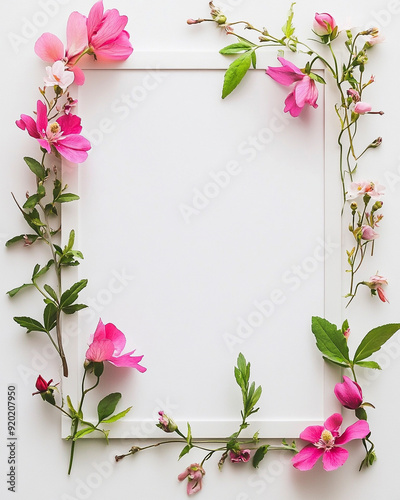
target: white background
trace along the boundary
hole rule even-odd
[[[130,448],[132,441],[116,440],[106,447],[102,441],[79,442],[72,477],[66,475],[69,445],[60,439],[60,419],[38,398],[32,400],[30,396],[38,371],[49,378],[59,369],[46,344],[35,337],[26,337],[11,319],[15,315],[35,313],[35,302],[25,299],[11,301],[4,295],[0,300],[3,325],[3,353],[0,422],[1,436],[5,436],[6,420],[6,390],[8,384],[16,384],[18,389],[18,480],[16,497],[23,499],[63,500],[94,498],[102,500],[112,495],[132,495],[141,500],[163,497],[184,499],[186,485],[177,483],[176,477],[188,464],[202,459],[194,452],[179,463],[175,460],[180,448],[170,447],[128,458],[115,466],[113,456]],[[397,34],[400,23],[400,1],[320,2],[300,0],[297,4],[295,22],[301,39],[307,37],[315,11],[332,13],[338,21],[363,27],[379,25],[387,40],[371,51],[367,74],[374,73],[377,82],[369,89],[368,98],[374,109],[386,111],[383,117],[366,117],[364,130],[366,140],[382,135],[384,141],[382,148],[367,155],[361,165],[366,175],[386,185],[384,213],[374,259],[365,266],[365,278],[377,271],[389,278],[388,294],[390,305],[381,303],[364,289],[343,317],[348,317],[351,325],[353,346],[371,328],[380,324],[398,321],[399,287],[397,220],[400,171],[396,119],[399,111],[395,95],[399,72],[395,65]],[[211,499],[222,497],[244,500],[268,497],[274,499],[311,499],[344,497],[361,498],[367,495],[390,499],[399,499],[398,456],[396,446],[400,344],[396,337],[375,358],[384,368],[383,372],[361,378],[365,399],[374,403],[377,409],[369,412],[369,420],[377,448],[378,462],[370,469],[359,473],[357,469],[363,454],[359,443],[349,445],[350,457],[344,468],[326,474],[319,465],[309,473],[298,472],[277,455],[268,456],[256,472],[249,466],[234,466],[227,463],[222,473],[218,471],[214,458],[208,465],[201,497]],[[34,156],[38,148],[13,124],[22,112],[30,114],[38,97],[36,88],[42,83],[43,65],[33,52],[34,42],[43,31],[50,31],[64,39],[66,20],[73,9],[87,14],[92,3],[87,1],[30,2],[26,0],[12,2],[2,20],[3,73],[2,94],[3,180],[1,184],[3,211],[0,233],[1,243],[25,229],[10,195],[11,190],[21,199],[27,189],[33,189],[26,180],[22,156]],[[206,1],[177,1],[172,5],[157,0],[131,2],[119,0],[116,4],[105,3],[106,8],[116,8],[129,16],[128,30],[136,50],[170,50],[217,51],[227,43],[227,37],[210,25],[188,27],[185,22],[188,17],[208,17],[208,6]],[[225,10],[231,20],[245,19],[276,34],[285,20],[289,3],[268,5],[254,0],[231,0]],[[3,249],[1,257],[3,292],[27,279],[29,270],[24,267],[24,251]],[[6,490],[7,448],[3,438],[0,465],[2,473],[1,491],[12,497]],[[169,400],[169,394],[165,394],[164,406],[172,411],[182,402]],[[349,411],[344,420],[352,423]],[[171,370],[178,369],[171,361]],[[344,294],[348,284],[343,281]],[[99,245],[104,235],[98,235]]]

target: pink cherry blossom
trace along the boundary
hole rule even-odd
[[[178,479],[180,481],[184,481],[182,480],[188,479],[187,490],[187,494],[191,495],[201,490],[202,486],[202,480],[205,473],[204,469],[197,463],[194,463],[187,467],[183,473],[179,474]]]
[[[330,14],[326,13],[316,13],[313,24],[313,30],[317,35],[322,36],[333,33],[331,32],[336,28],[336,23],[334,19]]]
[[[361,238],[364,240],[369,241],[377,239],[379,236],[379,234],[374,231],[369,225],[362,225],[361,228]]]
[[[372,110],[372,106],[368,103],[361,101],[360,101],[356,103],[354,109],[354,113],[361,115],[363,115],[370,112]]]
[[[316,108],[318,107],[316,102],[318,97],[318,91],[315,84],[315,81],[305,74],[293,64],[282,57],[278,57],[279,62],[282,64],[282,67],[268,67],[265,73],[282,85],[288,86],[294,83],[295,84],[293,90],[288,96],[285,101],[285,106],[284,111],[289,113],[294,117],[298,117],[306,103]]]
[[[367,194],[373,199],[377,199],[384,194],[385,186],[381,185],[376,180],[375,182],[369,181],[362,181],[360,182],[354,182],[350,184],[349,188],[349,192],[348,199],[353,199],[358,196]]]
[[[343,383],[339,383],[335,385],[334,392],[337,398],[342,405],[346,408],[354,410],[360,407],[363,401],[362,389],[357,383],[353,381],[347,376],[343,376]]]
[[[133,50],[132,46],[129,40],[129,36],[128,32],[124,30],[128,20],[127,16],[121,16],[116,9],[104,11],[102,0],[95,3],[91,9],[87,21],[87,30],[88,42],[90,49],[90,53],[94,53],[95,57],[101,60],[125,60],[130,56]]]
[[[86,160],[88,155],[87,152],[91,147],[90,142],[80,135],[82,129],[81,124],[81,120],[78,116],[69,114],[61,116],[54,122],[48,123],[47,112],[47,106],[42,102],[37,100],[37,112],[36,121],[31,117],[27,115],[21,115],[21,119],[16,121],[17,126],[23,130],[27,130],[30,136],[37,139],[41,147],[49,153],[52,151],[52,146],[61,156],[74,163],[80,163]]]
[[[101,362],[107,361],[118,367],[130,367],[135,368],[140,372],[145,372],[147,369],[139,365],[140,362],[144,356],[131,356],[135,352],[134,350],[124,354],[122,352],[126,344],[126,336],[111,323],[104,325],[100,318],[95,332],[90,339],[91,343],[88,348],[86,354],[86,360],[90,362],[100,363]]]
[[[45,87],[54,86],[59,86],[63,91],[72,84],[74,80],[74,72],[68,71],[63,61],[58,60],[51,66],[46,66],[46,71],[47,75],[44,79]]]
[[[360,420],[350,426],[340,435],[339,430],[343,420],[341,414],[335,413],[328,418],[323,426],[317,425],[308,427],[300,434],[300,438],[311,443],[303,448],[303,449],[291,459],[294,467],[302,471],[310,470],[316,463],[321,456],[322,458],[323,466],[326,471],[331,471],[336,469],[344,464],[348,457],[348,451],[340,446],[352,440],[365,438],[370,432],[368,423],[364,420]]]
[[[243,449],[245,450],[241,450],[237,453],[231,450],[230,449],[229,456],[230,460],[232,463],[236,463],[247,462],[250,460],[250,450],[248,449]]]

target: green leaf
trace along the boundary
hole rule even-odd
[[[226,72],[224,78],[224,82],[222,94],[222,98],[226,97],[236,88],[243,78],[247,72],[250,67],[252,59],[251,51],[250,51],[243,54],[231,63]]]
[[[282,28],[282,31],[285,36],[285,37],[290,38],[293,34],[295,31],[295,29],[292,23],[294,15],[294,12],[293,7],[296,3],[292,3],[289,11],[287,20],[285,24]]]
[[[24,160],[30,169],[39,179],[43,181],[45,179],[46,175],[46,171],[42,165],[36,160],[32,158],[28,157],[24,157]]]
[[[349,368],[349,364],[341,363],[334,361],[330,359],[325,356],[322,356],[324,360],[330,363],[334,364],[343,368]]]
[[[68,202],[75,201],[80,199],[79,196],[71,193],[64,193],[59,196],[58,197],[55,201],[59,203],[63,203]]]
[[[85,288],[89,280],[85,279],[81,280],[73,285],[61,295],[60,302],[60,308],[62,309],[65,307],[71,306],[75,300],[77,300],[79,292],[84,288]]]
[[[47,332],[49,332],[56,326],[57,316],[57,307],[52,303],[48,303],[50,304],[47,304],[44,310],[43,316],[44,326],[46,328]]]
[[[400,328],[400,324],[388,324],[377,327],[368,332],[361,342],[355,354],[354,359],[354,363],[367,358],[375,352],[379,351],[383,344],[393,336]]]
[[[104,370],[104,363],[102,362],[93,362],[93,370],[96,377],[100,377],[102,374]]]
[[[314,73],[310,72],[309,75],[310,78],[315,81],[322,84],[326,84],[326,81],[320,76]]]
[[[75,416],[78,414],[73,406],[71,399],[69,395],[68,394],[66,398],[67,400],[67,404],[70,411],[71,416]]]
[[[45,284],[43,288],[57,304],[58,303],[58,299],[59,301],[57,294],[53,288],[50,285],[46,284]]]
[[[374,361],[360,361],[355,363],[358,366],[366,368],[381,370],[382,369],[378,363]]]
[[[26,288],[33,286],[33,284],[31,283],[27,284],[24,284],[20,286],[6,292],[10,297],[14,297],[18,292]]]
[[[268,451],[270,445],[264,445],[260,447],[259,447],[255,453],[253,457],[252,464],[254,468],[258,468],[259,464],[264,458]]]
[[[8,240],[5,244],[6,247],[8,247],[17,242],[21,241],[25,241],[26,237],[31,243],[33,243],[38,239],[38,235],[36,234],[23,234],[14,237]]]
[[[178,458],[178,460],[179,460],[191,450],[191,446],[190,445],[186,445],[182,450]]]
[[[46,329],[43,326],[40,322],[34,319],[29,317],[24,316],[22,317],[13,317],[14,321],[18,323],[21,327],[27,328],[27,333],[29,333],[32,331],[44,332],[47,333]]]
[[[73,438],[73,441],[75,441],[80,438],[95,431],[96,430],[95,427],[87,427],[78,431]]]
[[[240,53],[241,52],[250,50],[250,49],[255,45],[244,41],[236,43],[227,46],[222,49],[218,52],[225,55],[230,54]]]
[[[23,206],[23,208],[28,209],[33,208],[39,203],[42,198],[43,197],[37,194],[33,194],[35,195],[31,195],[25,202]]]
[[[322,354],[331,360],[339,363],[350,364],[349,355],[349,351],[346,340],[341,330],[338,330],[336,326],[332,324],[325,319],[318,317],[312,317],[312,330],[315,336],[318,349],[320,350]]]
[[[35,273],[34,274],[32,277],[32,279],[36,279],[41,276],[45,274],[51,267],[54,264],[54,260],[52,259],[50,260],[49,260],[47,264],[42,268]]]
[[[108,417],[114,412],[116,407],[118,403],[121,398],[121,393],[111,393],[100,401],[97,408],[97,411],[99,419],[99,423]]]
[[[102,423],[112,423],[122,418],[130,411],[132,407],[130,407],[125,410],[107,419],[102,420]]]
[[[252,65],[254,69],[256,69],[256,65],[257,59],[255,50],[251,52],[252,60]]]
[[[62,188],[61,182],[57,179],[55,179],[54,182],[53,197],[54,201],[60,196]]]
[[[63,307],[62,310],[65,314],[73,314],[78,311],[88,307],[87,305],[83,304],[74,304],[70,306]]]
[[[71,230],[69,236],[68,245],[67,243],[66,250],[71,250],[74,244],[75,240],[75,231],[73,230]]]
[[[187,424],[188,431],[187,436],[187,441],[190,446],[191,446],[192,440],[192,434],[191,427],[188,421]]]

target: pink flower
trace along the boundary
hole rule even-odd
[[[374,295],[378,294],[378,296],[382,302],[386,302],[389,303],[382,286],[388,284],[387,279],[383,277],[378,275],[375,275],[370,277],[370,281],[366,282],[360,282],[363,284],[367,286],[368,286],[371,291],[371,294]]]
[[[58,118],[55,122],[49,123],[48,122],[46,105],[42,101],[37,101],[37,114],[36,121],[31,117],[27,115],[21,115],[21,119],[16,121],[17,126],[23,130],[27,130],[30,136],[36,138],[43,149],[50,153],[53,147],[61,156],[74,163],[80,163],[87,159],[87,152],[91,147],[89,141],[79,134],[82,130],[81,123],[81,119],[75,115],[64,115]]]
[[[246,449],[242,450],[241,450],[237,453],[231,450],[230,449],[229,455],[231,462],[234,463],[248,462],[250,459],[250,450]]]
[[[316,102],[318,97],[318,91],[315,84],[315,81],[290,62],[281,57],[277,58],[282,65],[282,67],[268,67],[266,73],[277,82],[283,85],[288,86],[295,83],[293,90],[288,96],[285,101],[285,112],[289,111],[292,117],[298,117],[306,103],[316,108],[318,107]]]
[[[360,101],[356,103],[354,109],[354,113],[358,114],[363,115],[370,112],[372,110],[372,106],[369,104],[365,102]]]
[[[377,239],[379,236],[379,234],[374,231],[369,225],[362,225],[361,228],[361,239],[369,241]]]
[[[352,440],[365,438],[370,432],[368,423],[364,420],[360,420],[350,426],[340,435],[339,430],[343,420],[341,414],[335,413],[327,419],[323,426],[309,426],[300,434],[300,438],[311,443],[303,448],[303,449],[291,459],[294,467],[302,471],[310,470],[316,463],[318,459],[322,456],[323,467],[327,471],[334,470],[343,465],[346,461],[348,457],[348,451],[340,446]]]
[[[104,325],[100,319],[95,332],[91,337],[91,343],[86,353],[86,360],[90,362],[99,363],[105,361],[107,361],[119,367],[128,367],[135,368],[140,372],[145,372],[147,369],[138,364],[142,360],[143,356],[131,356],[136,351],[131,351],[125,354],[121,354],[126,344],[126,336],[111,323]]]
[[[334,19],[330,14],[326,13],[316,13],[313,24],[313,30],[317,35],[322,36],[331,34],[336,27],[336,23]]]
[[[335,385],[334,392],[337,398],[342,405],[346,408],[354,410],[360,407],[363,401],[362,389],[357,383],[353,381],[347,376],[343,376],[343,383],[339,383]]]
[[[351,88],[347,90],[347,95],[352,98],[353,101],[355,102],[359,102],[360,100],[360,96],[357,90]]]
[[[105,13],[102,0],[95,3],[91,9],[87,21],[87,34],[90,53],[94,53],[95,57],[102,60],[125,60],[130,56],[133,50],[132,46],[129,40],[129,36],[128,32],[124,30],[128,20],[127,16],[121,16],[117,9],[107,10]]]
[[[49,380],[49,382],[46,382],[44,378],[40,375],[39,375],[36,382],[35,386],[38,392],[39,393],[33,393],[36,394],[46,392],[49,388],[50,385],[53,380],[54,379]]]
[[[384,194],[385,187],[377,182],[366,181],[362,181],[357,183],[355,182],[351,183],[349,188],[349,192],[348,199],[353,199],[358,196],[367,194],[373,199],[377,199]]]
[[[165,431],[163,432],[169,433],[173,432],[178,428],[176,423],[162,411],[158,411],[159,417],[159,423],[155,425]]]
[[[190,495],[196,493],[201,490],[202,486],[202,480],[205,473],[204,469],[196,462],[185,469],[185,471],[178,476],[178,480],[182,481],[187,478],[188,478],[187,490],[187,494]]]
[[[72,84],[74,80],[74,73],[67,70],[65,65],[63,61],[58,60],[51,66],[46,67],[46,71],[47,75],[44,79],[45,87],[52,86],[59,86],[63,91]]]

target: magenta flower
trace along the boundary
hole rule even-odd
[[[326,13],[316,13],[313,24],[313,30],[317,35],[322,36],[328,35],[332,33],[336,26],[336,23],[334,19],[330,14]]]
[[[134,350],[124,354],[121,354],[126,344],[126,336],[111,323],[104,325],[100,319],[95,332],[91,337],[91,343],[86,353],[86,360],[90,362],[99,363],[105,361],[107,361],[119,367],[128,367],[135,368],[140,372],[145,372],[147,369],[138,364],[142,360],[143,356],[131,356],[135,352]]]
[[[64,115],[58,118],[55,122],[49,123],[48,122],[46,105],[42,101],[37,101],[37,114],[36,121],[31,117],[27,115],[21,115],[21,119],[16,121],[17,126],[23,130],[27,130],[30,136],[36,138],[43,149],[50,153],[53,147],[61,156],[74,163],[80,163],[86,160],[87,156],[87,152],[91,147],[90,142],[79,134],[82,130],[81,123],[81,119],[75,115]]]
[[[363,115],[370,112],[372,110],[372,106],[368,103],[361,101],[360,101],[356,103],[354,109],[354,113],[358,114]]]
[[[121,16],[117,9],[107,10],[105,13],[102,0],[95,3],[91,9],[87,21],[87,28],[88,44],[90,49],[90,53],[94,53],[95,57],[102,60],[125,60],[130,56],[133,50],[132,46],[129,40],[129,33],[124,30],[128,20],[127,16]]]
[[[371,226],[367,225],[362,225],[361,228],[361,237],[363,240],[370,241],[377,239],[379,236],[379,234],[374,231]]]
[[[326,471],[334,470],[343,465],[346,461],[348,457],[348,451],[340,446],[352,440],[365,438],[370,432],[368,423],[364,420],[360,420],[350,426],[340,435],[339,430],[343,420],[341,414],[335,413],[327,419],[323,426],[309,426],[300,434],[300,438],[311,443],[303,448],[303,449],[291,459],[294,467],[302,471],[310,470],[316,463],[319,458],[322,457],[323,466]]]
[[[250,460],[250,450],[246,449],[242,450],[241,450],[237,453],[231,450],[230,449],[229,456],[229,457],[232,463],[236,463],[247,462]]]
[[[16,121],[17,126],[23,130],[27,130],[30,136],[36,138],[43,149],[50,153],[53,146],[56,151],[62,156],[73,163],[80,163],[86,160],[87,156],[87,152],[91,147],[90,142],[79,134],[82,130],[81,123],[81,119],[75,115],[64,115],[58,118],[55,122],[49,123],[48,122],[46,105],[42,101],[37,101],[37,117],[36,121],[31,117],[27,115],[21,115],[21,119]]]
[[[282,65],[282,67],[268,67],[266,73],[277,82],[283,85],[288,86],[294,83],[295,84],[293,90],[288,96],[285,101],[285,105],[284,112],[288,112],[294,117],[298,117],[306,103],[316,108],[318,107],[316,102],[318,97],[318,91],[315,84],[315,81],[290,62],[281,57],[277,58]]]
[[[53,380],[54,379],[49,380],[49,382],[46,382],[44,378],[40,375],[39,375],[36,382],[35,386],[38,392],[32,394],[44,393],[48,390],[50,385]]]
[[[205,473],[204,469],[197,463],[194,463],[187,467],[184,472],[178,475],[178,480],[182,481],[187,478],[188,479],[187,490],[187,494],[191,495],[201,490],[202,486],[202,480]]]
[[[355,410],[360,407],[363,401],[362,389],[357,383],[353,381],[347,376],[343,376],[343,383],[339,383],[335,385],[334,392],[337,398],[342,405],[346,408],[350,409]]]

